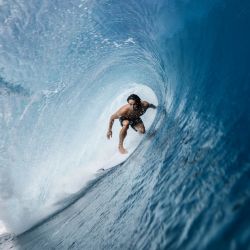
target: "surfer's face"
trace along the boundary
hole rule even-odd
[[[130,106],[133,110],[137,110],[139,107],[138,103],[135,102],[137,101],[130,99],[128,102]]]

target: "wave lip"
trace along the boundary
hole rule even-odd
[[[220,0],[195,2],[191,1],[109,1],[59,2],[44,2],[40,4],[19,5],[19,9],[34,11],[19,11],[15,16],[27,15],[28,19],[19,18],[20,23],[10,20],[5,22],[7,33],[0,36],[2,56],[0,62],[4,66],[1,74],[7,82],[22,83],[23,88],[31,90],[31,95],[26,98],[19,98],[15,95],[0,95],[1,107],[5,114],[1,116],[1,154],[0,158],[1,172],[1,218],[14,232],[22,232],[38,222],[42,222],[18,237],[18,246],[28,249],[64,248],[109,249],[216,249],[247,248],[249,244],[249,185],[250,168],[249,150],[250,146],[249,89],[250,42],[249,29],[249,1],[243,0],[240,4],[232,0],[225,2]],[[144,121],[150,133],[140,138],[130,130],[126,143],[131,153],[128,158],[121,158],[117,151],[118,132],[110,142],[105,137],[109,115],[125,102],[127,95],[133,92],[159,102],[159,110]],[[97,182],[93,182],[87,190],[78,190],[93,177],[99,168],[111,168]],[[119,130],[119,123],[115,123],[114,132]],[[60,213],[54,213],[58,209],[66,208]],[[7,2],[7,9],[15,8]]]

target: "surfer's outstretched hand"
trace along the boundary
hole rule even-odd
[[[107,137],[109,140],[112,136],[112,131],[110,129],[107,133]]]

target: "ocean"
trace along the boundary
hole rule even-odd
[[[0,0],[0,205],[0,249],[87,249],[141,249],[221,250],[250,249],[250,97],[250,33],[250,2],[230,0],[157,0],[72,0],[68,1]],[[124,144],[129,153],[122,156],[117,149],[120,125],[116,119],[113,129],[113,138],[107,141],[106,134],[110,116],[121,106],[126,104],[126,98],[133,93],[158,106],[156,110],[149,109],[142,117],[147,133],[141,136],[130,128]]]

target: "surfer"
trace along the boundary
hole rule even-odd
[[[145,132],[145,127],[140,117],[141,116],[146,112],[148,108],[152,108],[155,109],[156,107],[155,105],[151,104],[146,101],[142,101],[138,95],[132,94],[127,98],[127,101],[129,103],[123,106],[116,112],[111,116],[109,122],[109,126],[107,134],[107,138],[110,139],[112,136],[112,127],[115,119],[119,119],[120,123],[122,127],[119,136],[119,143],[118,148],[121,154],[126,154],[127,152],[128,151],[124,148],[123,143],[126,136],[129,125],[137,132],[144,134]]]

